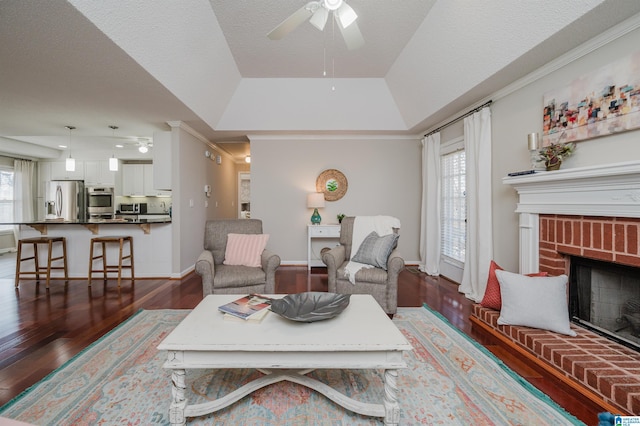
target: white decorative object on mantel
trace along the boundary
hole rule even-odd
[[[539,267],[538,253],[539,249],[539,214],[554,214],[640,218],[640,161],[574,168],[503,178],[503,183],[515,188],[519,196],[516,212],[520,213],[519,224],[520,253],[519,272],[523,274],[537,272]]]

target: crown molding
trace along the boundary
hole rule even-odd
[[[286,134],[248,134],[247,136],[250,142],[255,141],[263,140],[267,141],[272,140],[387,140],[391,139],[410,140],[419,140],[421,136],[417,135],[397,134],[315,134],[311,133],[291,134]]]

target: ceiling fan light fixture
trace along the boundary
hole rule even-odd
[[[341,7],[336,11],[336,13],[342,27],[342,28],[346,28],[350,26],[358,17],[355,11],[346,3],[342,3]]]
[[[327,9],[323,7],[319,7],[309,20],[310,23],[319,30],[322,31],[324,28],[328,19],[329,13]]]
[[[138,149],[139,152],[145,154],[143,153],[147,153],[149,149],[147,145],[145,144],[141,144]]]
[[[323,0],[323,4],[325,8],[331,11],[334,11],[340,8],[343,4],[343,0]]]

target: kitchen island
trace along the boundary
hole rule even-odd
[[[89,267],[89,259],[90,239],[96,236],[116,236],[125,235],[133,237],[136,278],[161,278],[172,277],[172,233],[171,218],[162,217],[157,219],[141,219],[130,221],[119,219],[106,219],[83,221],[71,221],[49,220],[26,222],[15,224],[20,225],[19,239],[30,238],[45,235],[54,237],[61,236],[67,239],[67,253],[69,274],[70,278],[87,278]],[[106,251],[109,259],[117,259],[117,250],[114,246]],[[30,253],[24,252],[22,257],[27,257]]]

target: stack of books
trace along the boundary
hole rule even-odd
[[[224,313],[224,319],[232,321],[251,322],[261,322],[268,313],[273,299],[257,294],[251,294],[223,305],[219,306],[219,310]]]

